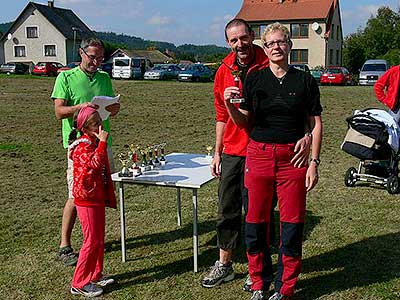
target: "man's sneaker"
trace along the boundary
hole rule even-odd
[[[104,287],[112,284],[116,282],[115,281],[114,279],[104,275],[105,276],[103,276],[97,281],[90,282],[96,285],[100,287]]]
[[[64,263],[65,266],[75,266],[78,260],[78,254],[73,252],[73,250],[70,246],[66,246],[59,249],[58,257],[58,261],[59,260]]]
[[[218,261],[216,261],[214,265],[210,268],[210,272],[203,278],[202,283],[201,283],[203,287],[210,288],[214,287],[222,283],[223,282],[227,282],[234,279],[234,274],[232,266],[232,263],[227,264],[225,265]]]
[[[90,283],[81,288],[79,288],[71,287],[71,294],[76,295],[82,295],[86,297],[96,297],[102,294],[103,293],[103,289],[91,283]]]
[[[251,289],[252,284],[252,281],[250,275],[248,274],[244,283],[243,290],[247,292],[253,292],[252,287]]]
[[[282,293],[276,292],[268,299],[271,300],[288,300],[292,299],[291,297],[280,294]]]
[[[267,298],[267,296],[268,292],[261,290],[257,290],[253,291],[252,298],[251,296],[250,300],[266,300]]]

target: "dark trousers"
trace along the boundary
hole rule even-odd
[[[221,176],[219,184],[218,197],[219,195],[217,226],[217,247],[224,250],[231,250],[235,249],[240,245],[242,220],[242,207],[244,207],[245,215],[247,214],[248,199],[247,190],[244,186],[244,175],[245,157],[222,154],[221,171]],[[274,194],[273,203],[271,207],[271,215],[270,244],[273,244],[275,239],[275,234],[273,218],[274,209],[277,202],[276,194]]]

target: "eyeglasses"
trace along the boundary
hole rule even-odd
[[[275,41],[271,41],[264,43],[264,47],[269,48],[267,49],[273,48],[275,44],[280,47],[285,46],[289,43],[288,42],[287,40],[277,40]]]
[[[96,62],[103,62],[104,58],[104,56],[99,56],[89,55],[82,47],[81,49],[85,54],[91,61],[95,61],[96,59]]]

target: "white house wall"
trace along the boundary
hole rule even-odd
[[[34,10],[32,15],[32,10],[28,9],[25,14],[21,18],[21,22],[14,32],[11,32],[12,38],[9,40],[5,40],[4,47],[5,61],[8,62],[18,61],[23,62],[31,62],[35,63],[49,61],[59,62],[63,64],[67,64],[66,49],[66,39],[38,10]],[[27,38],[26,33],[26,26],[38,26],[38,38]],[[14,57],[14,45],[25,45],[26,57]],[[56,45],[56,56],[44,56],[44,45]]]

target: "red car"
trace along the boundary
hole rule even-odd
[[[346,68],[342,67],[327,67],[329,68],[325,69],[321,77],[320,81],[321,85],[353,85],[353,79],[352,75]]]
[[[35,65],[33,70],[33,74],[38,75],[56,76],[57,74],[58,69],[59,69],[64,66],[60,63],[56,62],[40,62]]]

